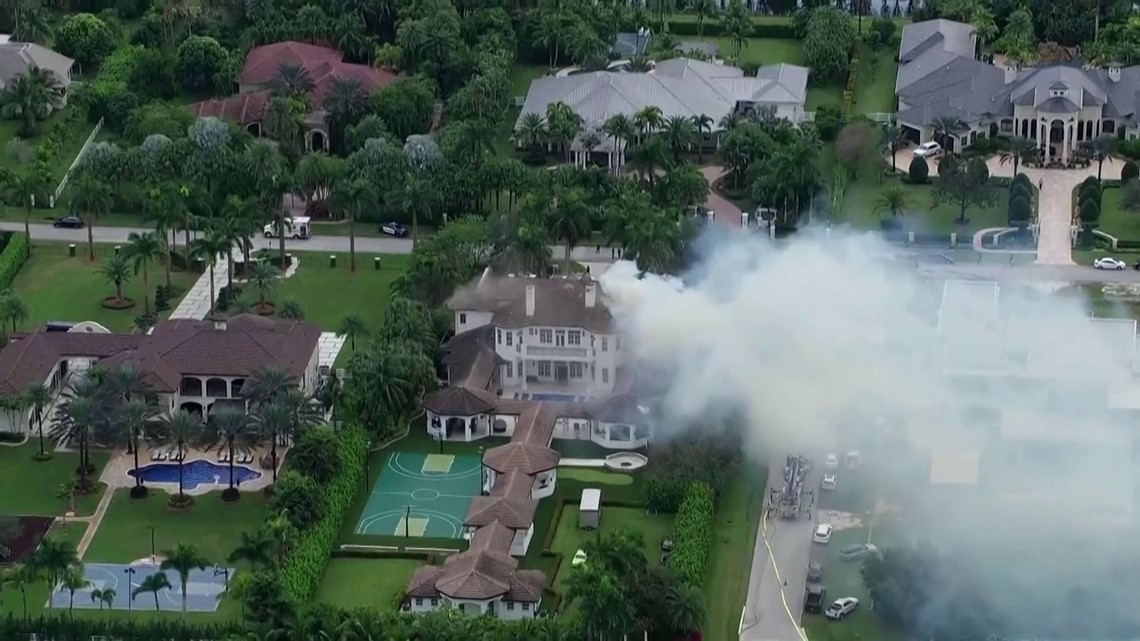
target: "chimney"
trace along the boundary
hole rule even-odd
[[[221,331],[225,331],[227,328],[227,323],[223,320],[219,321],[214,321],[213,326],[215,330]]]
[[[1111,82],[1115,83],[1119,82],[1121,73],[1121,66],[1119,62],[1113,62],[1108,64],[1108,76]]]
[[[594,308],[596,305],[597,291],[597,287],[596,283],[591,282],[585,285],[585,308]]]
[[[1015,82],[1017,73],[1017,68],[1011,64],[1007,63],[1007,65],[1004,69],[1004,84],[1010,84]]]
[[[527,317],[533,317],[535,312],[535,306],[536,302],[535,295],[535,285],[527,285],[526,290],[526,313]]]

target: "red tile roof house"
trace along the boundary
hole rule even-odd
[[[443,566],[424,566],[415,572],[405,592],[411,612],[423,612],[445,606],[512,619],[536,616],[546,578],[540,571],[519,570],[514,557],[525,555],[532,540],[537,501],[554,493],[560,454],[550,447],[554,438],[588,440],[616,450],[642,448],[651,435],[644,415],[630,391],[631,379],[625,366],[621,340],[599,295],[599,283],[588,277],[542,279],[512,276],[497,278],[486,271],[477,283],[456,293],[448,304],[456,315],[455,336],[444,348],[443,365],[448,369],[448,386],[424,396],[428,432],[435,438],[468,441],[494,436],[511,438],[509,443],[485,451],[483,463],[483,495],[474,499],[463,522],[470,549],[447,559]]]
[[[279,366],[304,389],[313,390],[319,377],[319,326],[302,322],[273,320],[251,315],[239,315],[222,322],[179,320],[159,322],[149,334],[112,333],[96,323],[81,323],[68,331],[54,331],[48,325],[30,334],[16,337],[0,351],[0,396],[21,395],[31,384],[45,384],[54,391],[62,390],[69,378],[88,369],[95,363],[109,368],[128,363],[141,373],[144,381],[159,397],[160,406],[172,410],[180,408],[206,415],[217,401],[240,398],[244,380],[256,370],[266,366]],[[17,427],[29,429],[26,415]],[[13,417],[3,416],[1,420],[9,424]]]
[[[342,53],[332,47],[289,41],[256,47],[248,53],[238,76],[239,94],[227,98],[206,100],[192,104],[191,108],[197,117],[219,117],[238,122],[253,134],[260,136],[263,132],[262,122],[269,101],[270,84],[283,64],[298,65],[307,72],[314,86],[310,99],[311,112],[304,118],[305,133],[304,137],[306,150],[328,150],[328,131],[322,106],[323,101],[334,81],[341,77],[353,77],[359,80],[364,91],[369,94],[394,82],[398,77],[389,71],[364,65],[344,62]]]

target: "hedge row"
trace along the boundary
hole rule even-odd
[[[12,233],[0,256],[0,288],[9,287],[17,274],[29,256],[28,236],[22,232]]]
[[[309,529],[300,533],[294,548],[282,568],[282,581],[287,597],[297,606],[307,603],[316,591],[334,547],[342,523],[345,519],[364,475],[368,446],[368,438],[365,432],[357,427],[346,427],[338,435],[342,461],[341,473],[322,488],[326,502],[326,512],[322,519]]]
[[[854,104],[854,93],[859,73],[861,51],[859,45],[857,44],[849,60],[848,75],[847,80],[843,94],[843,110],[844,114],[851,115]]]
[[[699,587],[704,585],[705,573],[712,546],[713,536],[712,532],[714,519],[714,493],[710,486],[702,482],[696,482],[691,485],[677,513],[674,525],[674,549],[668,560],[668,565],[676,571],[681,578],[690,584]]]
[[[750,37],[757,38],[797,40],[796,34],[791,21],[776,23],[768,21],[753,20],[753,30]],[[671,20],[669,24],[669,34],[676,36],[698,36],[697,24],[693,21]],[[724,35],[721,26],[717,21],[706,19],[703,28],[703,36],[710,37],[716,37]]]

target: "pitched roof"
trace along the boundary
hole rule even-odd
[[[239,94],[225,98],[214,98],[192,104],[191,108],[196,117],[216,117],[234,121],[244,125],[260,121],[264,118],[270,95],[270,90],[264,90],[243,94]]]
[[[496,521],[507,527],[514,529],[526,529],[532,524],[538,501],[534,499],[512,499],[504,497],[479,496],[473,498],[463,523],[470,527],[482,527]]]
[[[513,442],[487,450],[484,456],[484,465],[498,472],[505,473],[512,470],[520,470],[527,474],[534,474],[556,468],[561,456],[558,452],[547,447],[518,442]]]
[[[49,332],[41,330],[13,341],[0,350],[0,395],[8,396],[21,394],[34,384],[43,384],[59,362],[66,357],[80,357],[105,358],[119,352],[137,347],[144,340],[144,335],[73,332]]]
[[[938,19],[913,23],[905,26],[902,32],[899,53],[900,66],[896,80],[896,92],[951,62],[955,58],[973,59],[975,44],[974,30],[970,25],[943,19]]]
[[[264,85],[271,82],[283,64],[297,65],[307,72],[313,84],[313,104],[319,107],[335,79],[342,77],[352,77],[358,79],[365,92],[369,93],[396,80],[397,76],[389,71],[373,68],[367,65],[343,62],[343,54],[334,48],[291,41],[285,41],[254,48],[248,53],[238,77],[242,85]]]
[[[589,416],[596,420],[607,423],[638,424],[644,421],[645,417],[634,397],[629,394],[621,394],[610,397],[588,409]]]
[[[409,583],[405,590],[406,595],[411,597],[428,598],[434,598],[438,596],[439,592],[436,588],[436,582],[443,572],[443,568],[439,566],[427,565],[423,565],[415,570]]]
[[[484,311],[493,313],[492,324],[497,327],[514,328],[533,326],[579,327],[596,332],[607,332],[612,326],[612,317],[604,303],[603,291],[599,282],[587,276],[544,278],[513,276],[503,278],[484,276],[476,285],[462,289],[447,302],[452,310]],[[535,299],[533,315],[527,316],[527,287],[534,287]],[[592,285],[595,289],[595,301],[592,307],[586,307],[586,288]]]
[[[461,599],[484,600],[505,595],[510,591],[512,578],[519,562],[506,555],[484,551],[469,551],[448,557],[436,582],[436,587],[439,592],[449,597]]]
[[[424,408],[438,415],[468,417],[489,412],[495,408],[494,396],[487,392],[462,386],[448,386],[425,395],[422,403]]]
[[[17,76],[27,73],[28,69],[33,66],[54,72],[63,88],[71,85],[70,72],[74,64],[74,60],[45,47],[32,43],[7,42],[0,44],[0,88],[4,87]]]

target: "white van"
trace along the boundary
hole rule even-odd
[[[311,223],[309,217],[285,218],[285,237],[295,239],[308,239],[311,235]],[[278,237],[277,230],[279,224],[275,221],[264,226],[263,231],[265,238],[274,238]]]

